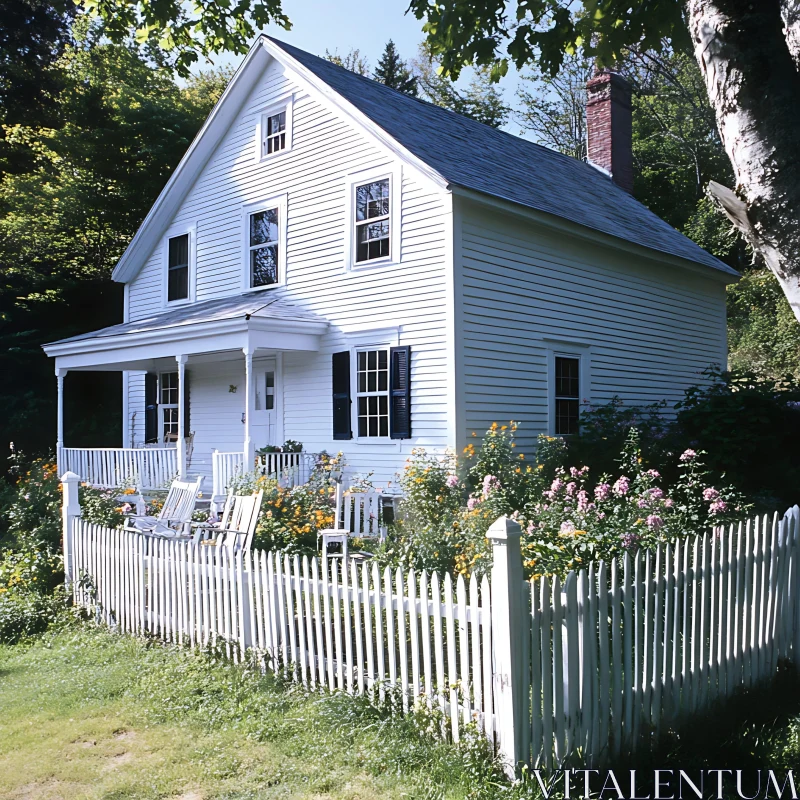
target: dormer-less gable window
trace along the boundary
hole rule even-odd
[[[190,279],[190,255],[191,245],[189,232],[168,238],[167,269],[167,302],[173,302],[189,299]]]
[[[391,216],[390,179],[387,178],[355,186],[355,213],[356,255],[355,259],[357,263],[390,257]]]
[[[293,101],[292,97],[287,97],[258,112],[257,121],[256,160],[263,160],[288,151],[292,148],[292,117]]]
[[[265,115],[263,153],[267,155],[286,149],[286,110],[270,115]]]

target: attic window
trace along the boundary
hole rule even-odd
[[[260,118],[257,154],[258,159],[265,159],[291,149],[292,107],[291,99],[262,111]]]
[[[189,270],[190,248],[190,234],[183,234],[168,239],[168,259],[167,298],[168,302],[186,300],[189,296]]]

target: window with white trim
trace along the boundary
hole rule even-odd
[[[561,355],[554,355],[554,431],[556,435],[570,435],[579,433],[580,401],[580,382],[581,364],[580,357]]]
[[[262,132],[262,148],[261,153],[262,157],[276,153],[287,149],[287,108],[278,111],[265,113],[262,118],[261,130]]]
[[[249,284],[250,288],[254,288],[279,283],[280,254],[280,209],[276,207],[249,213],[247,227]]]
[[[189,299],[190,241],[190,234],[185,233],[180,235],[169,238],[167,244],[168,251],[167,256],[167,301],[171,302]]]
[[[356,350],[356,396],[357,434],[359,438],[377,438],[389,436],[389,349]]]
[[[159,407],[161,418],[161,438],[163,442],[177,441],[178,435],[178,372],[170,372],[160,374],[159,387]]]
[[[391,255],[390,238],[391,219],[390,177],[355,185],[355,263],[361,263],[377,259],[387,258]]]

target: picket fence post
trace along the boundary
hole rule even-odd
[[[72,555],[72,544],[73,520],[81,516],[81,510],[79,500],[79,492],[80,478],[76,473],[68,471],[61,477],[62,491],[63,552],[65,577],[65,583],[68,587],[73,582]]]
[[[508,774],[513,777],[520,762],[527,761],[527,756],[524,752],[524,728],[526,724],[526,702],[529,689],[525,685],[524,677],[528,654],[529,636],[523,635],[525,591],[520,544],[522,529],[517,522],[507,517],[501,517],[490,526],[487,536],[492,545],[493,559],[491,578],[492,595],[491,604],[491,619],[494,656],[493,682],[500,754]]]

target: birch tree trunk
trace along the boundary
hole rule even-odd
[[[696,58],[702,72],[724,146],[737,178],[735,191],[711,182],[710,193],[777,277],[799,321],[800,317],[800,77],[797,64],[798,48],[797,21],[799,16],[797,0],[684,0]]]

